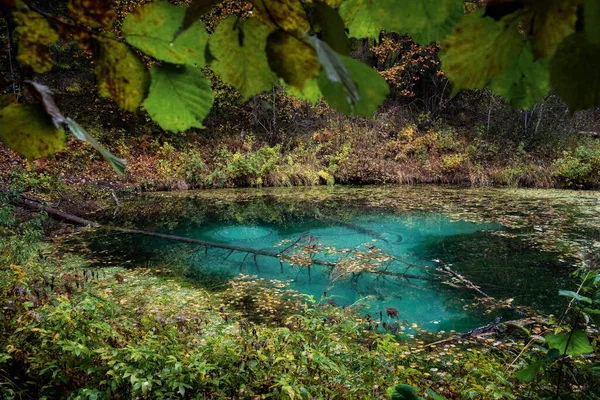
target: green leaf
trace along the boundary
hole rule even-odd
[[[391,400],[420,400],[416,393],[417,393],[416,389],[409,385],[405,384],[400,384],[395,386],[391,396]]]
[[[499,94],[510,103],[513,108],[528,109],[534,105],[543,101],[545,97],[550,90],[550,83],[549,62],[545,59],[540,59],[534,60],[533,52],[530,46],[526,46],[519,57],[515,60],[511,66],[493,80],[490,85],[491,90]]]
[[[446,400],[446,398],[444,396],[440,395],[431,389],[429,389],[428,388],[427,393],[433,400]]]
[[[577,329],[572,332],[571,338],[569,333],[561,334],[552,334],[546,335],[545,339],[550,349],[554,348],[559,350],[561,354],[571,355],[576,356],[593,352],[593,349],[590,344],[587,335],[582,331]]]
[[[328,104],[337,110],[346,114],[367,117],[372,117],[377,108],[381,105],[389,93],[389,88],[387,82],[372,68],[364,64],[349,57],[341,56],[342,61],[348,72],[349,79],[354,82],[357,87],[358,93],[358,101],[354,102],[348,95],[348,91],[344,84],[338,81],[332,81],[324,70],[318,80],[320,90]]]
[[[592,299],[581,295],[573,291],[561,290],[559,290],[559,295],[561,296],[570,297],[578,301],[588,302],[586,303],[592,304]]]
[[[45,157],[57,153],[63,149],[65,141],[65,135],[63,130],[55,127],[51,119],[46,113],[43,107],[39,104],[33,105],[11,104],[0,110],[0,137],[9,147],[29,160]]]
[[[545,364],[544,360],[539,360],[529,365],[526,369],[515,372],[515,376],[522,382],[529,382],[533,381],[541,369]]]
[[[97,28],[101,27],[108,28],[112,27],[112,25],[117,15],[116,11],[113,9],[110,1],[102,0],[69,0],[68,7],[70,16],[79,24],[85,26],[89,26],[93,28]]]
[[[214,99],[209,80],[195,66],[178,66],[166,64],[162,66],[154,66],[151,70],[152,82],[148,98],[144,101],[144,106],[152,118],[164,129],[175,133],[183,131],[193,127],[203,128],[202,122],[211,109]]]
[[[584,29],[590,40],[591,41],[596,43],[600,42],[600,2],[596,0],[585,0],[583,5],[584,9]]]
[[[349,55],[350,49],[350,43],[346,35],[344,22],[336,10],[321,1],[315,0],[314,4],[313,23],[319,26],[321,34],[321,39],[327,43],[333,50],[343,55]]]
[[[148,72],[145,66],[126,44],[117,41],[102,37],[98,38],[94,69],[98,81],[97,85],[99,94],[103,97],[108,98],[113,98],[116,103],[123,109],[127,111],[134,111],[140,106],[144,99],[146,94],[149,82]]]
[[[531,35],[534,54],[537,58],[551,58],[559,45],[564,39],[575,32],[575,27],[577,19],[577,1],[569,0],[534,0],[529,3],[532,10],[533,11],[525,21],[523,31]]]
[[[256,18],[250,18],[239,22],[235,16],[229,16],[219,23],[209,41],[210,51],[215,58],[211,67],[225,82],[231,84],[239,90],[245,100],[254,95],[270,89],[277,80],[276,76],[270,69],[265,50],[270,29],[265,23]]]
[[[368,5],[367,0],[346,0],[340,5],[339,13],[348,29],[350,37],[359,38],[371,38],[378,40],[383,27],[373,19]]]
[[[515,25],[507,25],[505,20],[496,21],[490,17],[482,17],[483,10],[479,10],[468,15],[463,21],[442,44],[442,52],[440,56],[442,67],[448,77],[453,84],[453,92],[456,93],[463,89],[481,89],[485,87],[496,77],[507,70],[512,65],[522,52],[525,44],[524,39]]]
[[[254,8],[254,14],[265,22],[272,29],[279,28],[291,33],[298,37],[302,37],[310,31],[311,27],[302,1],[298,0],[253,0]]]
[[[182,28],[185,29],[189,28],[193,23],[199,20],[204,15],[211,11],[222,0],[192,0],[192,1],[186,10],[185,16]]]
[[[314,48],[290,34],[281,30],[276,30],[268,36],[266,51],[270,68],[274,72],[288,84],[301,89],[310,81],[317,77],[320,71],[321,67]]]
[[[317,51],[318,58],[323,68],[322,76],[325,74],[328,80],[332,83],[339,83],[346,94],[349,103],[352,107],[360,101],[360,96],[357,85],[350,75],[346,65],[342,58],[343,57],[334,51],[324,42],[315,37],[309,37],[309,41]],[[321,78],[319,78],[319,86],[321,86]]]
[[[126,161],[115,156],[105,148],[92,136],[77,123],[72,119],[67,117],[66,122],[69,129],[76,138],[89,144],[100,153],[105,159],[120,176],[124,176],[126,165]]]
[[[42,15],[27,8],[22,8],[13,14],[14,21],[17,25],[16,31],[18,34],[18,54],[17,58],[20,63],[30,66],[35,72],[40,73],[48,72],[52,69],[53,63],[51,55],[47,45],[59,40],[58,34],[47,19]]]
[[[599,315],[600,317],[600,309],[593,309],[585,307],[583,311],[588,314],[593,315]]]
[[[122,29],[128,43],[145,53],[159,60],[175,64],[191,64],[201,66],[206,65],[205,50],[208,39],[208,34],[203,23],[198,20],[176,38],[174,37],[184,23],[186,8],[175,6],[163,1],[145,4],[128,16],[123,23]]]
[[[563,101],[567,104],[572,112],[585,109],[592,109],[600,105],[600,43],[592,43],[585,33],[576,33],[565,39],[558,48],[551,62],[550,70],[552,87]]]
[[[434,42],[442,41],[462,19],[464,15],[463,0],[365,0],[369,8],[373,21],[384,29],[390,31],[410,35],[417,43],[425,45]]]
[[[283,83],[284,88],[288,94],[297,98],[311,102],[314,106],[322,97],[319,87],[317,79],[314,79],[305,85],[303,89],[299,89],[296,87]]]

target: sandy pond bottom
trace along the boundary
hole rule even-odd
[[[142,229],[250,248],[278,252],[302,238],[299,243],[318,244],[323,247],[312,256],[318,259],[334,262],[350,254],[342,251],[380,249],[383,254],[419,266],[411,267],[396,261],[386,262],[383,267],[388,271],[426,277],[435,272],[436,260],[441,260],[479,286],[484,292],[501,299],[514,299],[513,304],[531,306],[548,313],[559,312],[563,302],[557,295],[557,290],[573,287],[568,277],[576,260],[575,253],[597,240],[598,234],[590,223],[599,215],[595,193],[583,195],[571,192],[479,190],[426,187],[404,188],[365,188],[216,191],[191,193],[183,195],[159,195],[123,200],[124,205],[116,219],[107,223],[122,223]],[[99,235],[89,240],[90,249],[105,249],[108,243],[113,254],[131,261],[131,265],[158,265],[154,260],[177,257],[188,266],[189,275],[203,282],[207,276],[222,278],[223,282],[241,273],[271,279],[291,281],[290,287],[319,301],[327,301],[340,306],[354,305],[364,313],[390,320],[384,310],[392,307],[399,311],[398,321],[408,328],[414,324],[433,331],[448,330],[464,331],[496,320],[519,317],[511,311],[486,312],[486,307],[471,307],[475,302],[475,292],[430,281],[363,274],[353,279],[349,276],[332,283],[330,268],[313,265],[310,269],[279,262],[276,258],[218,249],[208,249],[140,236],[121,235],[114,237]]]

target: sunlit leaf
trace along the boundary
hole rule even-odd
[[[513,108],[528,109],[534,105],[542,102],[550,90],[550,81],[549,62],[545,59],[539,59],[535,60],[530,46],[526,46],[519,57],[514,61],[512,65],[494,79],[490,85],[491,89],[506,99]]]
[[[260,18],[274,29],[279,28],[294,34],[300,37],[312,30],[302,3],[300,0],[253,0],[256,16]]]
[[[126,44],[106,38],[98,38],[98,49],[96,53],[94,70],[98,81],[98,92],[102,97],[111,98],[123,109],[129,111],[134,111],[140,106],[144,99],[146,94],[149,82],[149,77],[145,66]]]
[[[139,8],[132,14],[127,17],[123,23],[122,29],[128,43],[145,53],[159,60],[177,64],[191,64],[202,66],[206,65],[205,56],[205,51],[208,35],[204,25],[201,21],[197,21],[175,39],[175,35],[183,24],[186,12],[185,8],[172,5],[163,1],[146,4]]]
[[[245,99],[262,92],[270,89],[277,80],[277,76],[271,71],[265,50],[270,29],[265,23],[253,17],[243,21],[237,21],[237,17],[229,16],[219,23],[209,41],[210,51],[215,58],[211,65],[212,69],[226,82],[237,88]]]
[[[96,140],[93,136],[92,136],[78,124],[70,118],[66,118],[66,122],[69,129],[78,139],[87,143],[91,145],[95,149],[101,153],[101,154],[119,175],[123,176],[125,171],[126,161],[115,156],[99,143]]]
[[[558,349],[561,354],[571,355],[576,356],[593,352],[593,349],[589,342],[587,335],[582,331],[576,328],[572,333],[556,334],[550,334],[545,336],[546,343],[550,349]]]
[[[52,27],[46,18],[35,12],[28,9],[21,9],[13,14],[15,23],[18,25],[16,30],[19,35],[18,46],[18,61],[31,67],[35,72],[44,73],[51,70],[53,64],[51,55],[46,45],[57,41],[59,38],[58,34]]]
[[[442,41],[452,30],[455,25],[460,22],[464,15],[463,0],[366,0],[373,20],[386,30],[410,35],[417,43],[426,44],[437,41]]]
[[[538,374],[541,368],[544,366],[545,362],[543,360],[539,360],[529,365],[526,369],[515,372],[515,376],[522,382],[529,382],[533,381]]]
[[[379,39],[379,35],[383,28],[378,22],[374,21],[370,10],[366,0],[346,0],[340,5],[339,13],[349,31],[349,36],[356,38],[373,38],[377,40]]]
[[[41,105],[34,105],[12,104],[0,110],[0,138],[10,147],[15,151],[30,160],[45,157],[56,153],[62,150],[65,142],[65,135],[63,130],[55,127],[51,119]]]
[[[550,69],[552,87],[560,97],[569,107],[571,111],[586,109],[592,109],[600,105],[600,43],[592,43],[584,33],[575,33],[561,43],[552,60]]]
[[[103,27],[107,28],[111,27],[117,15],[110,1],[102,0],[69,0],[68,6],[70,15],[78,24],[95,28]]]
[[[56,128],[60,128],[65,121],[65,117],[56,105],[54,99],[54,95],[50,89],[46,86],[33,81],[24,81],[34,96],[40,101],[47,113],[51,118],[53,123]]]
[[[358,95],[358,101],[354,102],[348,97],[348,92],[342,83],[338,81],[332,81],[328,76],[324,70],[318,79],[319,87],[326,101],[335,109],[346,114],[367,117],[372,117],[377,108],[381,105],[389,93],[389,88],[387,82],[372,68],[364,64],[349,57],[341,56],[342,61],[347,69],[349,77],[357,85]]]
[[[504,21],[496,21],[489,17],[482,17],[483,10],[480,10],[469,15],[455,28],[453,32],[442,44],[442,53],[440,57],[443,69],[452,83],[454,93],[464,89],[480,89],[485,87],[496,77],[507,70],[521,54],[525,44],[524,39],[515,26],[508,24]]]
[[[186,10],[185,17],[183,23],[183,29],[189,28],[192,24],[200,19],[204,15],[210,11],[219,3],[223,0],[192,0],[192,1]]]
[[[151,70],[152,81],[148,98],[144,101],[144,106],[152,118],[164,129],[175,133],[183,131],[193,127],[203,128],[202,122],[211,109],[214,99],[209,80],[195,66],[178,66],[166,64],[162,66],[154,66]]]
[[[346,35],[344,22],[336,10],[321,1],[316,0],[314,3],[313,18],[314,24],[319,27],[321,34],[321,39],[327,43],[335,51],[343,55],[348,55],[350,51],[350,43]]]
[[[267,42],[266,50],[268,57],[268,61],[272,71],[285,80],[286,83],[301,89],[310,81],[317,77],[320,71],[321,66],[317,57],[315,49],[311,46],[288,33],[281,30],[276,30],[269,35]]]
[[[317,79],[313,79],[313,80],[307,83],[302,89],[283,83],[284,88],[288,94],[297,98],[311,102],[312,104],[316,104],[322,97],[322,95],[319,88]]]

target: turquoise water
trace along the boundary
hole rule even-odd
[[[505,310],[488,313],[485,306],[478,306],[477,294],[472,290],[420,279],[437,273],[435,260],[441,260],[492,296],[504,300],[511,299],[513,305],[529,306],[548,313],[559,313],[565,302],[557,295],[558,289],[571,289],[572,253],[583,244],[593,242],[597,233],[589,222],[598,218],[597,199],[569,192],[489,190],[479,191],[429,186],[425,187],[246,190],[153,195],[121,200],[122,207],[116,217],[107,217],[106,223],[271,252],[280,252],[297,241],[301,248],[290,247],[285,254],[301,250],[303,244],[322,246],[312,256],[320,261],[335,262],[357,250],[366,252],[375,249],[392,258],[379,267],[391,274],[411,274],[409,278],[365,273],[350,275],[337,279],[329,266],[314,265],[310,268],[282,263],[276,258],[186,244],[136,235],[98,233],[87,238],[88,248],[98,255],[99,265],[122,263],[133,266],[161,268],[165,265],[184,265],[178,269],[207,289],[220,290],[228,285],[228,280],[241,274],[288,281],[293,289],[310,296],[318,303],[327,303],[342,307],[353,306],[363,313],[388,322],[399,322],[404,329],[414,324],[432,331],[463,331],[495,321],[520,318],[514,311]],[[400,317],[392,319],[386,315],[387,308],[397,308]]]

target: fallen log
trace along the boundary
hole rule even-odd
[[[217,248],[263,256],[276,258],[282,261],[290,262],[291,257],[285,254],[263,250],[225,244],[178,236],[120,227],[104,225],[67,213],[45,205],[41,202],[26,196],[18,195],[9,195],[10,200],[16,204],[34,210],[42,210],[55,219],[71,224],[124,233],[142,235],[157,238],[199,245],[206,247]],[[436,276],[425,276],[389,271],[363,271],[371,273],[399,278],[419,280],[433,282],[438,282],[442,280]],[[315,259],[311,259],[311,264],[332,267],[336,267],[337,263]]]

